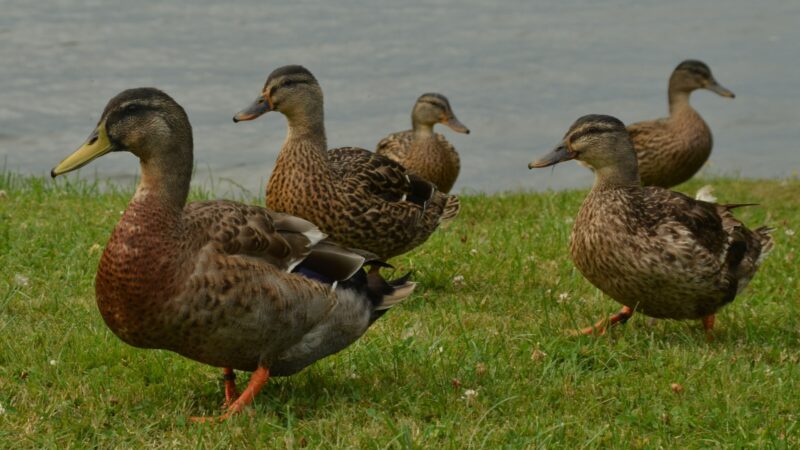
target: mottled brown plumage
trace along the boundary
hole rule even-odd
[[[637,170],[637,161],[628,135],[621,121],[609,116],[583,116],[571,127],[560,146],[549,155],[531,164],[531,168],[549,166],[565,160],[576,159],[590,166],[595,172],[595,183],[577,215],[571,235],[570,252],[575,265],[589,281],[615,300],[629,308],[657,318],[694,319],[709,317],[735,297],[746,285],[773,244],[767,228],[763,227],[750,231],[730,211],[737,205],[720,205],[697,200],[659,187],[641,187]]]
[[[722,96],[734,98],[734,94],[717,83],[707,65],[702,62],[694,60],[686,60],[677,66],[670,77],[668,93],[670,115],[666,118],[635,123],[628,126],[628,130],[637,154],[640,175],[643,185],[648,186],[672,187],[688,180],[701,169],[710,156],[713,143],[711,131],[698,112],[691,107],[689,100],[691,92],[697,89],[708,89]]]
[[[319,359],[343,349],[356,340],[389,307],[409,295],[414,285],[403,280],[390,284],[374,273],[368,276],[362,268],[364,257],[324,240],[325,236],[316,226],[304,219],[258,207],[223,200],[186,203],[192,168],[192,130],[184,110],[165,93],[149,87],[124,91],[109,102],[98,126],[85,145],[53,170],[53,176],[73,170],[109,151],[128,150],[141,160],[142,177],[134,196],[111,235],[101,259],[96,278],[97,306],[110,329],[125,342],[138,347],[167,349],[208,365],[258,372],[243,395],[231,404],[228,414],[237,413],[256,394],[269,375],[291,375]]]
[[[313,222],[337,242],[372,252],[384,260],[406,252],[423,243],[441,222],[455,217],[460,206],[457,197],[444,194],[428,182],[406,170],[402,165],[363,149],[350,147],[328,150],[324,128],[323,101],[321,88],[311,73],[301,66],[286,66],[275,70],[269,75],[261,94],[254,103],[236,115],[234,121],[251,120],[268,111],[279,111],[288,118],[288,133],[268,183],[266,198],[268,207],[302,217]]]
[[[452,189],[460,170],[460,159],[453,145],[441,134],[433,132],[434,124],[443,123],[457,132],[469,134],[469,130],[455,116],[446,97],[435,93],[427,93],[419,97],[412,111],[412,129],[390,134],[379,142],[375,152],[400,163],[410,171],[435,184],[438,189],[446,193]]]

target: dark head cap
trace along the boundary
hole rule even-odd
[[[318,84],[317,80],[309,70],[300,65],[288,65],[279,68],[270,73],[265,84],[265,87],[271,83],[271,82],[280,78],[291,78],[292,80],[301,81],[308,83]]]
[[[437,93],[424,93],[417,99],[417,103],[423,102],[432,104],[436,106],[439,106],[445,109],[450,109],[449,101],[444,95]]]
[[[579,137],[591,134],[595,134],[609,132],[626,131],[624,123],[615,117],[607,115],[593,114],[585,115],[576,120],[570,127],[565,136],[573,135],[570,140],[575,140]]]
[[[162,107],[167,105],[180,107],[174,99],[162,91],[158,89],[150,87],[143,87],[139,88],[128,89],[121,92],[109,100],[102,114],[102,118],[113,111],[127,107],[131,105],[136,105],[140,107]]]
[[[682,62],[675,68],[675,71],[685,71],[707,78],[711,77],[711,71],[707,64],[701,61],[689,59]]]

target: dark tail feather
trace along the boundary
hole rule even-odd
[[[371,318],[371,323],[378,319],[390,308],[406,299],[415,289],[416,283],[409,281],[411,272],[395,280],[385,280],[378,272],[367,273],[367,284],[368,296],[373,305],[374,309]]]
[[[755,206],[760,206],[760,204],[756,203],[741,203],[737,204],[726,204],[718,205],[729,211],[738,208],[742,207]]]
[[[393,287],[400,287],[404,285],[409,282],[412,272],[410,271],[404,275],[399,278],[392,280],[387,281],[387,283],[391,285]]]
[[[369,260],[364,263],[365,266],[369,266],[372,268],[383,268],[394,269],[394,266],[384,261],[383,261],[376,259],[372,259],[374,260]]]
[[[408,175],[408,179],[410,184],[410,191],[406,198],[407,201],[420,205],[424,210],[436,191],[436,186],[420,177],[415,175]]]

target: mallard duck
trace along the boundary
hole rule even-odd
[[[715,312],[735,298],[753,277],[763,258],[773,246],[769,228],[763,227],[751,231],[733,216],[731,210],[741,205],[723,205],[702,201],[659,187],[641,187],[637,161],[628,133],[622,122],[611,116],[589,115],[580,118],[571,126],[560,144],[548,155],[529,164],[529,168],[547,167],[574,158],[594,169],[595,181],[574,222],[570,243],[570,253],[575,266],[592,284],[625,307],[609,319],[610,324],[626,321],[635,311],[657,318],[701,319],[710,339]],[[585,334],[605,331],[604,320],[581,331]]]
[[[429,182],[409,172],[399,163],[361,148],[350,147],[328,150],[324,126],[322,90],[314,76],[305,67],[294,65],[278,68],[270,74],[261,93],[253,104],[236,114],[234,122],[252,120],[269,111],[277,111],[287,116],[288,133],[268,183],[266,197],[268,208],[302,217],[314,223],[334,240],[348,246],[363,249],[377,255],[383,260],[407,252],[425,241],[441,222],[455,217],[460,207],[457,197],[440,192]]]
[[[440,191],[447,193],[452,189],[460,170],[460,159],[453,145],[441,134],[432,132],[434,125],[440,123],[444,124],[456,132],[469,134],[470,130],[456,118],[446,97],[436,93],[426,93],[418,98],[412,112],[412,129],[390,134],[379,142],[375,152],[398,162],[414,173],[435,184]]]
[[[687,181],[703,166],[710,156],[713,142],[711,132],[708,126],[696,110],[692,108],[689,102],[690,94],[697,89],[707,89],[724,97],[735,98],[734,93],[720,85],[714,78],[709,68],[705,63],[695,60],[687,60],[680,63],[674,70],[669,81],[668,95],[670,116],[666,118],[635,123],[628,126],[628,131],[632,139],[639,163],[639,172],[643,185],[669,188]]]
[[[250,403],[270,376],[290,376],[323,357],[338,352],[357,340],[386,310],[409,295],[415,286],[405,279],[387,283],[378,274],[362,271],[365,257],[329,242],[315,225],[303,219],[263,208],[222,200],[186,203],[193,166],[192,130],[184,109],[169,96],[153,87],[125,90],[109,101],[95,130],[80,148],[51,171],[53,177],[74,170],[111,151],[129,151],[141,159],[141,179],[130,202],[110,238],[99,264],[95,284],[97,305],[108,327],[125,342],[136,347],[167,349],[202,363],[225,368],[227,410],[220,420],[237,413]],[[254,372],[246,389],[238,396],[233,379],[234,369]]]

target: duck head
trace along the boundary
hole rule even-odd
[[[704,62],[697,60],[685,60],[678,65],[674,70],[669,81],[669,88],[670,92],[690,92],[699,89],[706,89],[716,93],[721,96],[731,98],[735,97],[733,92],[719,84],[713,76],[709,67]]]
[[[592,169],[596,176],[596,182],[620,184],[639,184],[638,164],[631,140],[624,124],[617,118],[606,115],[587,115],[580,118],[572,124],[562,140],[549,154],[530,163],[528,169],[548,167],[566,161],[575,159]]]
[[[93,160],[113,151],[128,151],[140,158],[143,162],[160,159],[163,153],[175,150],[175,146],[164,144],[175,142],[178,138],[188,145],[188,157],[191,162],[191,148],[192,140],[191,127],[184,109],[165,93],[155,88],[137,88],[123,91],[108,102],[97,125],[84,143],[73,153],[52,169],[51,176],[55,177],[79,169]]]
[[[321,112],[323,98],[322,91],[315,77],[305,67],[298,65],[289,65],[276,69],[269,75],[261,92],[254,102],[236,114],[233,119],[234,122],[247,121],[255,119],[264,114],[271,111],[278,111],[290,118],[301,113],[317,109]]]
[[[448,100],[445,96],[437,93],[427,93],[420,96],[417,100],[412,112],[412,123],[415,130],[421,127],[431,129],[436,124],[440,123],[445,125],[457,132],[462,133],[469,134],[470,130],[465,125],[459,121],[453,112]]]

